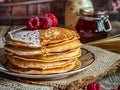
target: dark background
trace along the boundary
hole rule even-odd
[[[35,15],[39,17],[40,17],[46,13],[49,13],[50,12],[55,14],[59,20],[59,24],[64,24],[64,17],[66,1],[68,0],[5,0],[5,1],[0,3],[0,25],[25,25],[26,18],[27,20],[30,16]],[[104,8],[104,9],[109,11],[109,13],[108,13],[110,16],[110,20],[116,20],[120,21],[120,12],[119,7],[117,10],[113,10],[112,3],[115,2],[116,4],[117,0],[92,0],[92,1],[94,5],[94,7],[99,7]]]

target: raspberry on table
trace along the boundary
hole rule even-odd
[[[95,82],[90,83],[87,87],[87,90],[100,90],[100,86],[99,83]]]
[[[118,90],[120,90],[120,84],[118,87]]]

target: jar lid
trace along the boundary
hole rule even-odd
[[[88,18],[92,17],[91,18],[101,19],[103,17],[104,18],[106,14],[106,11],[103,10],[98,8],[87,7],[85,8],[81,8],[79,13],[81,13],[79,14],[85,17],[90,17]]]

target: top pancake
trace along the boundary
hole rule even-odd
[[[78,33],[75,31],[59,27],[51,27],[48,29],[43,29],[31,31],[26,29],[26,27],[22,27],[24,28],[17,29],[9,32],[5,39],[5,43],[9,45],[17,46],[21,46],[35,48],[40,48],[44,46],[48,46],[47,47],[51,46],[55,46],[59,44],[59,45],[64,43],[69,42],[73,40],[78,39],[79,37]]]

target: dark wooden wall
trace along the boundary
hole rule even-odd
[[[5,2],[1,3],[0,4],[0,25],[23,25],[27,24],[25,23],[28,18],[33,15],[35,15],[39,17],[45,14],[45,13],[49,13],[50,12],[55,14],[59,20],[59,24],[64,24],[65,6],[67,0],[5,0]],[[102,7],[106,9],[107,10],[111,9],[111,5],[113,1],[114,0],[91,0],[96,8],[96,6],[98,7]],[[117,13],[110,13],[109,16],[110,14],[110,19],[112,20],[116,20],[116,17],[120,22],[120,8]]]
[[[45,13],[49,13],[50,12],[55,14],[59,20],[59,24],[63,24],[64,22],[64,13],[66,0],[5,0],[5,2],[0,4],[0,25],[25,25],[26,18],[27,20],[30,16],[34,15],[39,17],[45,14]]]

